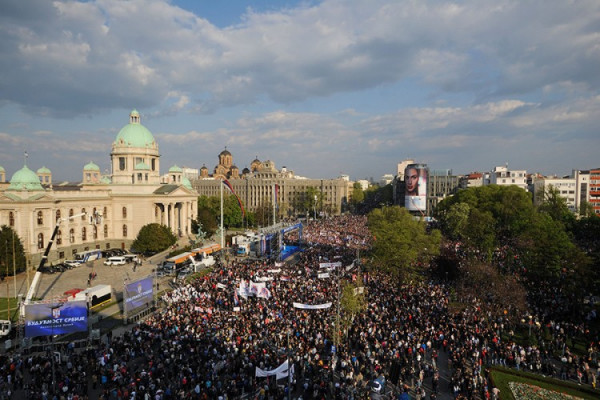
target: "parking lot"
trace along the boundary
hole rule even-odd
[[[124,265],[104,266],[105,259],[100,259],[85,263],[71,269],[51,274],[42,272],[37,289],[33,296],[35,299],[48,300],[63,297],[65,292],[74,289],[87,289],[90,275],[95,273],[95,278],[90,282],[90,286],[101,284],[107,284],[112,286],[113,292],[122,292],[124,283],[128,281],[134,281],[152,274],[158,262],[164,260],[164,255],[159,254],[143,261],[134,269],[134,263],[128,263]],[[21,294],[25,297],[35,273],[30,271],[28,277],[26,273],[17,274],[16,283],[12,277],[5,278],[0,284],[0,290],[7,288],[10,297],[14,296],[15,288],[17,294]],[[170,277],[165,277],[160,279],[166,281]]]

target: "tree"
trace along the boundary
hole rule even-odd
[[[26,265],[26,259],[24,249],[21,241],[19,237],[11,227],[5,225],[0,228],[0,275],[13,275],[14,271],[19,272],[25,271]]]
[[[356,209],[358,205],[364,201],[365,195],[361,185],[357,182],[356,181],[353,185],[351,197],[351,204],[354,210],[355,209]]]
[[[355,316],[359,314],[365,310],[367,305],[366,293],[362,284],[350,282],[345,280],[341,282],[341,288],[340,307],[342,318],[340,322],[340,326],[345,335],[347,331],[354,321]],[[333,336],[339,340],[339,337],[335,336],[335,331]]]
[[[375,209],[368,215],[368,225],[375,239],[372,251],[375,265],[399,278],[404,281],[418,277],[432,258],[438,255],[440,250],[441,234],[436,228],[428,233],[426,223],[413,217],[406,209],[395,206],[387,206],[380,209]]]
[[[546,188],[542,188],[538,194],[542,199],[541,203],[538,207],[539,212],[547,214],[555,221],[562,223],[564,227],[571,226],[574,222],[575,218],[573,213],[569,210],[566,199],[560,196],[560,191],[551,185]]]
[[[213,214],[212,210],[205,206],[198,208],[198,215],[197,219],[202,226],[203,231],[205,232],[207,237],[214,235],[218,227],[217,222],[217,216]]]
[[[168,227],[157,223],[151,223],[142,227],[132,245],[133,248],[140,252],[160,252],[166,249],[176,243],[177,239]]]

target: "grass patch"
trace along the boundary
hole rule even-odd
[[[17,298],[0,298],[0,320],[10,320],[14,322],[18,320],[19,315],[18,310],[18,305]],[[9,315],[9,307],[10,309],[10,318]]]
[[[500,400],[514,400],[514,397],[509,386],[509,382],[517,382],[529,384],[553,391],[567,394],[585,399],[594,400],[600,398],[600,391],[586,386],[580,386],[571,382],[548,378],[536,374],[495,367],[490,370],[490,375],[493,383],[500,391]]]

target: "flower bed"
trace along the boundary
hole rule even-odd
[[[509,386],[516,400],[581,400],[582,398],[558,392],[545,389],[537,386],[524,383],[514,382],[509,382]]]

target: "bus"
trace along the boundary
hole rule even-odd
[[[102,258],[102,251],[99,249],[92,249],[94,250],[89,250],[81,252],[75,254],[75,261],[82,263]]]

